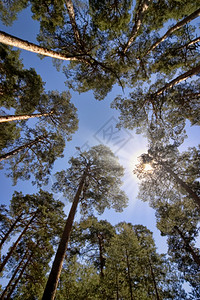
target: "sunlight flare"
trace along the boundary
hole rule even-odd
[[[152,171],[153,169],[151,165],[152,164],[145,164],[144,167],[144,171]]]

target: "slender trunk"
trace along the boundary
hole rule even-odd
[[[128,280],[130,292],[130,299],[133,300],[132,284],[131,282],[130,269],[129,258],[128,253],[126,248],[126,260],[127,264],[128,276]]]
[[[135,23],[132,29],[130,37],[128,41],[124,47],[123,51],[124,55],[135,39],[141,26],[144,14],[144,13],[148,8],[151,1],[152,3],[152,0],[144,0],[140,5],[138,9],[138,11],[135,17]]]
[[[149,258],[149,262],[151,274],[153,281],[154,286],[156,295],[156,300],[160,300],[158,291],[156,282],[154,273],[150,259]]]
[[[148,55],[151,51],[152,51],[162,42],[168,37],[175,31],[179,29],[199,16],[200,16],[200,8],[194,12],[172,27],[155,43],[151,46],[149,50],[146,52],[144,56]]]
[[[174,226],[175,230],[178,232],[182,239],[186,247],[185,246],[185,250],[191,254],[193,258],[193,259],[197,264],[198,265],[200,266],[200,257],[198,256],[190,245],[188,241],[186,239],[181,230],[176,226]]]
[[[25,227],[24,229],[19,236],[13,245],[10,249],[10,250],[7,254],[5,258],[0,266],[0,272],[2,271],[7,262],[11,256],[13,252],[16,248],[20,241],[23,235],[25,234],[29,227],[32,222],[36,216],[37,212],[38,211],[36,211]]]
[[[184,80],[188,79],[190,77],[199,73],[200,71],[200,65],[197,65],[197,66],[188,71],[177,77],[168,83],[163,87],[153,94],[152,96],[157,96],[161,94],[168,89],[179,83]]]
[[[119,289],[118,276],[118,271],[116,267],[116,300],[119,300]]]
[[[104,265],[103,254],[102,239],[102,235],[100,234],[98,234],[97,237],[98,237],[99,247],[99,251],[100,267],[100,277],[103,278],[104,276],[103,269]]]
[[[65,0],[66,6],[70,20],[74,34],[75,40],[78,46],[80,47],[82,46],[81,43],[80,32],[79,32],[77,24],[76,25],[75,14],[73,4],[74,3],[70,0],[66,0],[66,2]]]
[[[73,201],[64,229],[59,245],[57,251],[49,276],[43,295],[42,300],[53,300],[55,297],[59,279],[61,272],[63,263],[66,253],[69,240],[72,227],[76,211],[79,201],[82,190],[83,189],[86,177],[87,177],[88,167],[87,167],[83,174]]]
[[[21,213],[12,224],[9,229],[6,233],[2,239],[0,243],[0,249],[1,249],[5,241],[6,241],[10,234],[14,229],[16,225],[20,220],[23,214],[24,213]]]
[[[44,136],[39,136],[41,137],[38,137],[34,140],[30,141],[30,142],[18,147],[19,148],[16,148],[13,150],[0,156],[0,162],[6,159],[8,159],[13,156],[17,154],[23,150],[36,144],[43,139],[44,139]]]
[[[74,56],[70,56],[62,55],[62,54],[55,51],[50,50],[24,40],[8,34],[2,31],[0,31],[0,42],[7,45],[12,46],[32,52],[46,56],[62,60],[70,61],[75,60],[79,61],[80,60],[78,57]]]
[[[181,179],[175,174],[171,168],[166,165],[166,164],[159,161],[158,162],[159,164],[163,166],[163,167],[175,180],[188,194],[195,202],[199,207],[200,209],[200,199],[198,195]]]
[[[41,117],[52,115],[52,111],[51,113],[42,113],[44,114],[40,113],[36,114],[24,115],[14,115],[0,116],[0,123],[14,121],[18,121],[30,119],[30,118]]]
[[[8,294],[6,298],[6,299],[10,299],[11,296],[16,286],[22,277],[23,274],[33,255],[33,253],[31,253],[28,258],[26,262],[21,270],[20,274],[19,275],[15,282],[12,286],[9,293]]]
[[[2,300],[5,299],[5,295],[6,295],[10,288],[12,283],[16,276],[24,261],[27,255],[28,250],[27,250],[21,260],[14,272],[11,278],[3,292],[0,299]]]

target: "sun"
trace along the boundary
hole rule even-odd
[[[144,171],[152,171],[153,169],[151,165],[152,164],[145,164],[144,167]]]

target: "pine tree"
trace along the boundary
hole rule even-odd
[[[75,215],[79,202],[81,203],[81,207],[82,213],[89,213],[91,208],[102,214],[105,208],[113,208],[118,211],[121,211],[124,206],[126,206],[127,199],[124,193],[120,188],[121,182],[121,178],[123,175],[123,169],[119,164],[111,150],[103,145],[101,145],[91,148],[88,152],[82,153],[76,158],[72,157],[70,161],[71,167],[66,172],[64,171],[57,173],[57,180],[56,187],[73,201],[63,233],[52,267],[47,283],[43,296],[43,299],[54,299],[60,275],[70,236]]]
[[[149,194],[146,199],[150,199],[153,194],[148,192],[151,190],[156,194],[156,192],[159,196],[166,191],[166,196],[168,195],[166,189],[167,185],[176,190],[179,195],[180,199],[185,195],[194,201],[194,202],[199,209],[200,205],[199,191],[198,174],[198,166],[197,159],[198,161],[199,151],[195,147],[188,149],[188,152],[180,153],[175,145],[169,145],[164,146],[163,145],[153,146],[148,150],[148,154],[141,155],[141,163],[137,167],[135,171],[138,175],[139,178],[143,179],[141,186],[141,195],[143,199],[142,193]],[[152,173],[145,172],[144,166],[148,163],[152,165]],[[194,171],[190,179],[190,170],[191,166]],[[149,189],[147,185],[147,181],[152,181],[150,188]],[[188,156],[192,156],[193,160],[191,158],[188,162]],[[195,166],[193,168],[192,165],[194,161]],[[156,197],[152,197],[153,200]]]
[[[15,185],[18,179],[27,180],[34,176],[34,183],[37,183],[39,186],[42,183],[46,184],[48,181],[50,172],[56,159],[63,156],[62,154],[65,146],[65,142],[62,135],[50,129],[39,126],[35,128],[37,129],[25,128],[24,137],[17,140],[14,144],[15,148],[11,148],[5,152],[1,154],[0,159],[3,165],[8,172],[6,174],[7,176],[12,178]]]
[[[14,293],[16,297],[21,297],[26,298],[35,296],[40,297],[46,280],[46,276],[49,266],[48,266],[53,254],[53,246],[57,243],[60,236],[64,221],[63,203],[59,201],[54,200],[52,194],[41,190],[38,194],[24,196],[22,193],[15,192],[12,198],[10,206],[6,214],[8,218],[13,217],[19,222],[12,222],[11,225],[14,225],[14,229],[10,231],[9,236],[13,240],[7,254],[3,255],[1,267],[4,265],[9,272],[10,280],[0,296],[9,298]],[[10,241],[6,240],[7,244]],[[7,274],[6,269],[4,274]],[[6,259],[6,264],[4,263]]]
[[[38,104],[41,95],[44,91],[43,83],[41,78],[32,67],[30,70],[25,69],[22,62],[19,57],[20,53],[19,50],[17,51],[12,50],[11,48],[5,45],[1,44],[0,47],[0,57],[1,63],[0,74],[1,78],[0,89],[0,105],[7,109],[14,108],[17,114],[28,113],[32,113],[35,109]]]

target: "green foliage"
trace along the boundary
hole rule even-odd
[[[162,299],[179,299],[179,295],[185,296],[184,292],[181,288],[178,277],[167,262],[164,256],[157,253],[154,241],[152,236],[152,232],[142,225],[132,225],[124,222],[117,225],[118,235],[111,240],[111,246],[108,250],[108,257],[107,261],[109,273],[107,279],[113,278],[113,282],[110,282],[110,289],[115,289],[114,293],[118,292],[118,294],[126,299],[131,299],[131,293],[133,299],[152,299],[159,296]]]
[[[175,69],[180,68],[191,67],[198,61],[199,51],[197,44],[194,52],[191,47],[187,48],[187,44],[195,37],[196,26],[184,25],[159,44],[150,55],[146,55],[151,46],[151,43],[155,43],[162,35],[159,29],[163,29],[166,22],[179,21],[187,15],[192,13],[198,9],[198,1],[184,1],[184,3],[177,1],[157,1],[148,2],[148,7],[142,16],[138,15],[141,7],[145,6],[143,1],[138,1],[134,4],[133,1],[89,1],[89,8],[81,2],[78,7],[75,2],[74,6],[76,26],[80,34],[81,44],[76,41],[74,26],[68,14],[64,17],[62,25],[57,26],[54,33],[46,26],[41,25],[41,30],[38,39],[44,47],[58,51],[65,55],[79,58],[76,62],[71,62],[69,66],[64,71],[67,77],[67,84],[72,88],[80,92],[84,92],[92,89],[97,99],[101,100],[111,91],[113,84],[118,83],[123,89],[126,84],[132,87],[136,84],[138,80],[147,81],[156,72],[162,72],[172,77]],[[125,53],[123,49],[130,39],[134,31],[135,36],[130,46]],[[133,29],[138,22],[138,18],[142,20],[135,32]]]
[[[192,13],[197,9],[199,8],[199,4],[197,0],[193,1],[189,0],[190,1],[184,0],[171,0],[169,1],[163,0],[159,1],[152,1],[151,7],[147,13],[145,18],[144,20],[144,24],[151,25],[153,29],[158,29],[162,27],[167,21],[172,20],[179,20]]]
[[[67,140],[71,140],[71,134],[75,132],[78,128],[78,123],[77,110],[75,106],[70,102],[71,96],[69,92],[63,92],[59,94],[57,91],[52,91],[41,95],[39,104],[37,110],[42,113],[44,114],[49,112],[49,116],[45,116],[42,118],[42,122],[43,121],[50,124],[54,129],[54,126],[57,130],[57,131],[63,134]]]
[[[0,17],[2,22],[7,26],[12,24],[17,18],[17,14],[22,10],[26,8],[28,4],[28,0],[20,0],[22,1],[17,0],[13,0],[9,1],[4,0],[0,2]]]
[[[74,300],[78,299],[82,300],[86,299],[91,300],[96,300],[100,299],[97,293],[97,288],[99,284],[99,277],[96,273],[96,271],[93,265],[88,263],[87,265],[82,264],[78,261],[76,256],[73,256],[71,260],[67,261],[62,272],[58,289],[56,297],[59,300]]]
[[[20,128],[15,125],[17,124],[11,123],[1,123],[0,126],[0,151],[2,151],[4,149],[9,147],[14,141],[20,137]]]
[[[77,184],[86,169],[87,175],[81,197],[81,208],[80,210],[82,214],[86,214],[90,213],[95,209],[100,214],[104,212],[105,208],[113,208],[117,211],[121,211],[127,204],[127,198],[124,192],[119,188],[122,184],[121,179],[124,173],[123,167],[119,164],[117,159],[109,148],[103,145],[93,147],[87,152],[80,153],[76,158],[72,157],[69,162],[70,166],[65,172],[64,170],[56,173],[57,181],[54,186],[55,190],[62,192],[71,202],[77,189]]]
[[[34,175],[34,179],[33,184],[37,183],[39,185],[48,183],[49,175],[55,161],[58,157],[63,157],[63,153],[65,146],[65,141],[63,137],[59,134],[41,127],[34,129],[27,129],[24,133],[24,137],[17,140],[15,144],[15,149],[12,145],[11,151],[5,152],[0,157],[3,162],[4,167],[8,170],[7,175],[13,179],[13,183],[16,184],[18,179],[29,180]]]
[[[166,235],[168,244],[168,253],[170,256],[172,261],[177,265],[179,270],[183,275],[184,280],[188,282],[190,285],[194,299],[199,297],[199,291],[198,284],[200,276],[199,270],[200,258],[200,254],[199,250],[195,246],[195,241],[198,236],[199,232],[199,214],[190,200],[186,198],[183,202],[177,199],[175,203],[166,203],[157,207],[156,209],[157,227],[161,231],[162,235]]]
[[[44,90],[43,85],[42,79],[36,72],[33,68],[29,69],[31,70],[23,69],[23,65],[19,57],[20,52],[12,50],[8,46],[0,45],[0,56],[1,64],[0,73],[1,77],[0,86],[0,105],[7,109],[14,108],[17,114],[24,113],[32,113],[35,109],[38,104],[40,97]]]
[[[12,295],[13,299],[40,299],[46,280],[46,274],[49,269],[49,263],[54,252],[52,247],[57,243],[61,233],[65,216],[63,209],[64,205],[62,202],[54,200],[52,195],[47,192],[40,190],[38,194],[26,195],[25,196],[21,193],[15,192],[11,200],[10,207],[6,210],[6,215],[10,225],[7,227],[7,231],[14,220],[21,216],[10,234],[10,238],[15,239],[16,232],[21,232],[31,218],[35,215],[26,232],[21,238],[19,243],[8,262],[7,270],[5,272],[9,278],[12,276],[19,265],[20,267],[13,278],[12,285],[8,288],[7,295],[11,292],[12,288],[19,277],[20,279],[15,288]]]
[[[161,94],[159,90],[165,87],[163,78],[150,86],[148,90],[144,85],[144,87],[138,86],[134,91],[129,94],[129,98],[124,98],[118,95],[110,106],[120,111],[118,127],[124,127],[130,129],[136,129],[138,133],[145,132],[154,128],[162,127],[165,134],[173,138],[180,134],[184,129],[187,119],[190,120],[191,124],[199,125],[199,117],[197,112],[200,108],[199,93],[199,80],[194,80],[189,83],[185,82],[165,90]]]
[[[23,69],[23,65],[19,59],[19,52],[11,50],[9,47],[1,45],[0,54],[2,60],[1,77],[1,88],[0,104],[7,109],[14,108],[16,115],[21,114],[30,114],[34,112],[45,114],[49,114],[49,116],[45,116],[40,120],[49,123],[59,131],[64,132],[67,139],[71,139],[71,133],[74,133],[78,127],[78,121],[75,106],[70,101],[71,97],[69,92],[62,92],[60,95],[57,91],[53,91],[46,93],[44,91],[43,83],[40,76],[36,74],[34,69],[27,70]]]
[[[111,237],[115,234],[115,230],[111,224],[105,220],[98,221],[97,218],[92,216],[80,222],[75,224],[71,236],[71,240],[69,250],[71,256],[76,254],[80,259],[83,258],[94,265],[97,269],[101,277],[103,277],[103,272],[105,265],[105,248],[109,245]]]
[[[133,2],[129,0],[117,1],[109,0],[111,1],[104,1],[90,0],[89,3],[89,10],[94,26],[101,30],[102,31],[108,31],[108,35],[111,32],[115,32],[115,34],[119,34],[119,33],[128,29],[127,25],[130,21],[131,16],[130,15],[131,2]]]
[[[91,217],[83,221],[77,223],[72,234],[69,250],[71,254],[65,262],[62,273],[57,295],[58,299],[117,299],[154,299],[156,296],[156,288],[159,297],[162,299],[178,299],[182,298],[186,299],[186,295],[180,286],[178,273],[173,264],[168,263],[164,255],[159,255],[156,251],[156,249],[152,234],[145,226],[128,224],[124,222],[119,224],[114,227],[106,221],[97,221],[96,218]],[[103,276],[99,276],[99,269],[94,258],[99,258],[99,248],[98,235],[102,234],[103,250],[103,254],[105,261]],[[105,232],[110,233],[104,236]],[[76,245],[76,255],[74,251]]]
[[[167,145],[163,146],[162,142],[151,143],[151,149],[148,150],[148,154],[142,154],[140,163],[136,168],[135,172],[141,180],[139,193],[138,197],[144,201],[149,201],[149,203],[156,211],[157,226],[162,235],[166,235],[169,248],[167,249],[172,261],[177,265],[183,279],[189,283],[191,288],[194,299],[199,297],[198,287],[199,277],[200,254],[198,250],[195,246],[195,241],[199,233],[199,212],[198,207],[193,198],[191,192],[186,192],[185,185],[179,183],[176,177],[171,173],[173,172],[194,192],[199,196],[199,149],[194,147],[180,153],[175,145]],[[145,171],[144,165],[148,163],[153,167],[151,171]],[[168,166],[167,170],[164,166]]]
[[[22,122],[17,124],[13,122],[11,123],[0,123],[1,131],[0,135],[1,137],[0,148],[1,152],[0,159],[9,159],[6,165],[11,171],[9,174],[15,185],[19,178],[29,180],[31,171],[35,177],[35,182],[47,182],[49,174],[55,160],[62,155],[65,145],[65,140],[71,140],[71,136],[78,128],[78,120],[75,106],[70,101],[71,97],[69,93],[65,92],[60,94],[56,91],[45,93],[41,77],[36,73],[34,69],[27,70],[23,68],[23,65],[19,58],[19,51],[12,51],[8,46],[0,45],[1,66],[0,105],[6,109],[15,109],[15,115],[21,114],[26,115],[34,112],[43,114],[35,128],[29,128]],[[39,136],[44,136],[39,140]]]
[[[63,26],[65,9],[64,6],[64,1],[57,0],[52,2],[51,0],[45,0],[39,1],[33,0],[29,0],[31,8],[31,10],[33,14],[33,19],[40,21],[40,26],[43,28],[48,28],[49,32],[54,32],[57,26]]]
[[[150,146],[153,146],[148,150],[148,154],[141,155],[140,163],[136,167],[134,171],[137,175],[139,179],[141,179],[139,196],[142,200],[147,201],[154,207],[154,202],[156,206],[160,203],[168,202],[168,199],[174,199],[171,201],[175,202],[178,198],[180,200],[186,196],[192,199],[194,198],[192,196],[177,179],[173,174],[175,174],[185,183],[194,191],[198,194],[199,192],[199,186],[198,182],[199,174],[199,167],[197,162],[199,154],[199,150],[194,147],[190,148],[186,151],[182,153],[179,152],[176,144],[172,145],[164,145],[158,143]],[[145,163],[150,163],[153,169],[149,171],[145,171]],[[191,169],[192,173],[189,173]]]
[[[0,16],[5,24],[11,24],[16,17],[17,13],[29,5],[32,11],[34,19],[40,21],[40,33],[38,37],[40,45],[78,59],[69,63],[64,70],[68,86],[79,92],[93,90],[96,98],[102,100],[111,90],[114,84],[118,83],[123,88],[128,87],[134,89],[127,99],[119,95],[111,106],[121,112],[119,126],[137,130],[138,133],[145,132],[150,141],[150,148],[147,154],[143,154],[136,172],[141,181],[139,197],[150,204],[156,210],[157,226],[168,241],[170,262],[163,256],[157,253],[151,232],[145,226],[122,223],[114,228],[105,221],[98,222],[93,216],[76,225],[71,237],[69,261],[65,263],[61,278],[57,299],[155,299],[188,299],[180,286],[181,280],[188,281],[192,288],[190,299],[200,298],[198,287],[199,283],[198,262],[199,251],[195,247],[195,240],[198,235],[198,224],[199,214],[190,194],[178,183],[172,172],[199,196],[199,149],[191,148],[181,154],[177,148],[183,141],[185,134],[184,129],[187,119],[193,125],[199,125],[199,81],[197,77],[192,81],[189,77],[199,74],[192,71],[199,65],[199,45],[196,40],[197,24],[184,24],[177,30],[165,37],[155,48],[151,49],[167,30],[166,23],[169,28],[199,8],[199,1],[195,0],[128,1],[75,1],[71,7],[72,13],[67,12],[66,1],[34,0],[0,2]],[[6,109],[14,109],[16,114],[29,114],[34,112],[49,113],[49,115],[41,118],[38,127],[21,129],[21,124],[12,123],[1,125],[0,143],[1,157],[7,158],[9,174],[16,184],[17,179],[30,179],[31,172],[38,184],[46,183],[55,159],[62,156],[65,144],[63,133],[68,141],[77,127],[76,109],[70,102],[70,93],[49,92],[45,94],[43,82],[33,69],[25,70],[19,58],[19,52],[1,44],[0,49],[0,105]],[[10,212],[1,207],[1,230],[9,229],[22,211],[22,216],[6,241],[22,230],[37,208],[40,213],[21,241],[8,264],[13,273],[19,263],[23,252],[27,253],[20,269],[28,260],[28,265],[13,294],[14,299],[40,299],[44,287],[50,259],[53,253],[53,246],[60,234],[62,221],[54,214],[60,211],[47,193],[40,192],[41,201],[35,196],[15,194]],[[94,210],[102,214],[107,207],[120,211],[126,206],[127,198],[120,188],[123,169],[109,149],[98,145],[70,160],[70,168],[66,171],[58,172],[55,189],[62,192],[72,202],[79,182],[85,171],[87,176],[80,198],[80,212],[84,215],[92,215]],[[145,171],[143,163],[152,163],[153,171]],[[149,5],[141,17],[139,12],[145,3]],[[188,70],[192,72],[180,80],[179,74],[187,74]],[[133,39],[125,52],[126,46],[132,35]],[[167,172],[164,164],[171,172]]]
[[[136,84],[138,80],[146,81],[151,78],[155,72],[161,72],[172,78],[178,68],[192,67],[198,60],[199,53],[198,44],[188,48],[187,46],[196,35],[196,25],[191,26],[183,22],[182,26],[166,37],[156,46],[154,50],[149,52],[150,47],[159,40],[167,24],[177,23],[182,20],[187,16],[198,10],[199,5],[197,0],[193,1],[166,0],[158,1],[100,1],[92,0],[87,3],[83,1],[74,2],[71,6],[71,12],[67,7],[65,1],[56,1],[44,0],[40,1],[34,0],[25,1],[25,5],[29,4],[33,13],[33,18],[40,21],[40,33],[37,38],[41,45],[49,49],[55,50],[69,57],[77,58],[77,61],[70,64],[65,71],[67,78],[67,84],[79,92],[83,92],[92,89],[97,99],[102,99],[111,91],[113,84],[118,83],[123,89],[126,84],[132,87]],[[18,3],[18,1],[14,1],[17,7],[22,7]],[[131,40],[130,44],[125,51],[127,43]],[[20,9],[16,8],[16,12]]]

